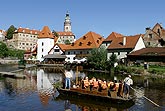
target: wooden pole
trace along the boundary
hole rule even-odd
[[[76,66],[76,86],[78,83],[78,66]]]
[[[153,104],[158,107],[162,107],[161,106],[151,100],[145,96],[143,94],[142,98],[143,97],[147,100]],[[136,92],[140,94],[142,94],[136,90],[130,86],[131,90],[132,89]]]

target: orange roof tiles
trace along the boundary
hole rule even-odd
[[[21,33],[34,34],[38,35],[40,32],[39,30],[31,30],[27,28],[19,28],[14,32],[17,33]]]
[[[124,35],[114,32],[113,32],[103,41],[111,41],[117,38],[118,37],[122,37]]]
[[[138,35],[132,36],[127,36],[125,37],[126,39],[126,43],[124,46],[123,41],[124,37],[121,37],[114,39],[110,45],[109,45],[108,49],[118,49],[123,48],[121,49],[126,48],[135,48],[135,46],[137,42],[141,35],[142,34]]]
[[[53,38],[54,40],[54,37],[48,26],[44,26],[41,32],[39,33],[38,38]]]
[[[92,31],[89,32],[82,37],[77,40],[69,46],[66,48],[69,50],[74,50],[83,49],[87,49],[98,48],[102,43],[104,39],[102,36],[94,32],[90,32]]]
[[[56,33],[60,36],[70,36],[75,35],[71,32],[58,32]]]

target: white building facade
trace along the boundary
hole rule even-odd
[[[38,37],[37,45],[38,43],[37,52],[37,60],[41,61],[40,62],[44,60],[44,58],[43,57],[47,55],[48,55],[48,53],[54,45],[54,37],[50,30],[48,26],[45,26],[41,32],[40,33]]]

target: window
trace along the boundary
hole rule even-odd
[[[60,50],[58,49],[54,49],[54,52],[60,52]]]
[[[68,56],[70,53],[71,52],[68,52]]]
[[[44,45],[43,41],[42,43],[42,47]]]
[[[74,53],[75,54],[76,54],[75,50]]]
[[[120,55],[120,52],[118,52],[118,55]]]
[[[149,47],[150,46],[150,42],[148,42]]]
[[[152,34],[149,34],[149,38],[152,38]]]
[[[42,53],[44,51],[43,47],[42,49]]]
[[[80,51],[80,54],[82,54],[82,51]]]
[[[43,59],[43,54],[42,57]]]

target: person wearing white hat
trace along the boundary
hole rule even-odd
[[[127,75],[129,76],[125,78],[124,81],[124,89],[123,96],[124,98],[126,94],[126,96],[127,100],[129,96],[130,85],[133,85],[133,80],[131,79],[131,75]]]

